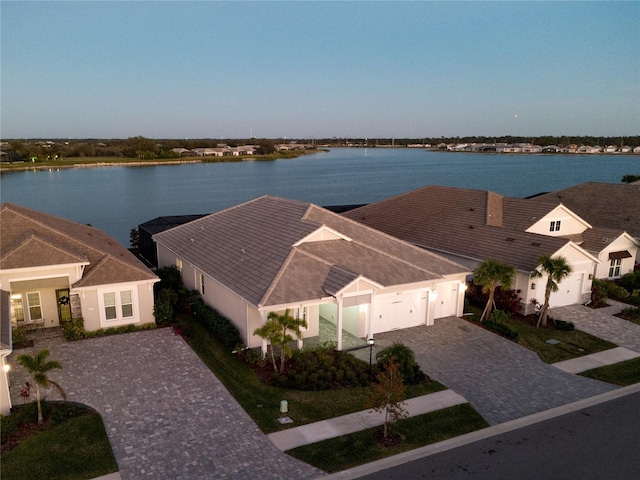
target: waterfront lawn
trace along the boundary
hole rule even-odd
[[[14,448],[2,452],[0,476],[3,480],[21,479],[40,480],[58,479],[75,480],[86,480],[118,471],[118,467],[110,445],[102,419],[98,413],[93,412],[75,417],[49,427],[45,426],[39,428],[34,424],[34,433],[24,439]],[[3,425],[9,418],[2,418]]]
[[[628,386],[636,383],[640,383],[640,357],[637,358],[598,368],[580,373],[580,375],[590,378],[621,386]]]
[[[537,353],[542,361],[550,364],[610,349],[616,347],[617,345],[579,330],[565,331],[552,328],[539,328],[526,322],[522,316],[516,315],[500,323],[518,334],[517,343]],[[474,315],[464,317],[479,326],[486,327],[479,320],[483,309],[472,305],[465,308]],[[552,339],[557,340],[561,343],[553,345],[546,342]],[[550,321],[550,326],[554,322]]]
[[[279,388],[262,383],[254,370],[225,349],[208,331],[197,322],[193,322],[194,331],[189,342],[193,349],[230,392],[241,406],[252,418],[264,433],[269,433],[363,410],[369,394],[368,387],[363,387],[335,390],[313,391],[302,391]],[[434,381],[423,384],[406,387],[407,398],[424,395],[447,388],[441,384]],[[278,422],[280,403],[283,399],[288,402],[288,416],[294,420],[293,424],[283,425]]]
[[[299,447],[285,452],[290,455],[329,473],[344,470],[359,465],[370,462],[488,427],[486,421],[468,404],[463,404],[430,413],[413,417],[399,421],[394,425],[393,431],[403,435],[403,440],[395,446],[387,447],[380,445],[374,438],[374,434],[379,427],[312,444]]]

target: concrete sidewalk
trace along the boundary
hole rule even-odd
[[[358,412],[273,433],[268,435],[269,439],[282,451],[340,436],[382,425],[384,421],[384,415],[373,410],[367,410]],[[451,390],[446,390],[419,397],[412,398],[405,401],[405,408],[409,416],[415,416],[461,404],[468,403],[465,398]]]
[[[604,366],[610,365],[635,358],[640,357],[640,353],[638,353],[623,347],[619,347],[596,353],[552,364],[552,366],[569,373],[575,374]]]

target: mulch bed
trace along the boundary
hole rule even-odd
[[[396,432],[392,431],[388,432],[386,439],[384,436],[384,428],[377,429],[374,434],[374,438],[377,443],[385,447],[392,447],[397,445],[401,443],[405,438],[404,436]]]

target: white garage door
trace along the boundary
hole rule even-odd
[[[453,283],[441,284],[436,287],[436,297],[434,301],[435,307],[434,318],[442,318],[450,316],[455,316],[457,312],[457,300],[459,283],[454,282]]]
[[[372,331],[374,334],[413,326],[424,325],[426,320],[426,292],[413,292],[381,297],[376,298],[375,318],[372,318]]]
[[[582,283],[584,274],[582,273],[577,273],[567,277],[564,281],[559,284],[559,288],[557,292],[552,292],[549,300],[550,307],[554,307],[568,305],[576,304],[581,302]]]

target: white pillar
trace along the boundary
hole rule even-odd
[[[336,326],[337,334],[337,350],[340,351],[342,350],[342,335],[343,313],[343,296],[339,295],[337,298],[338,302],[337,315],[337,322]]]

